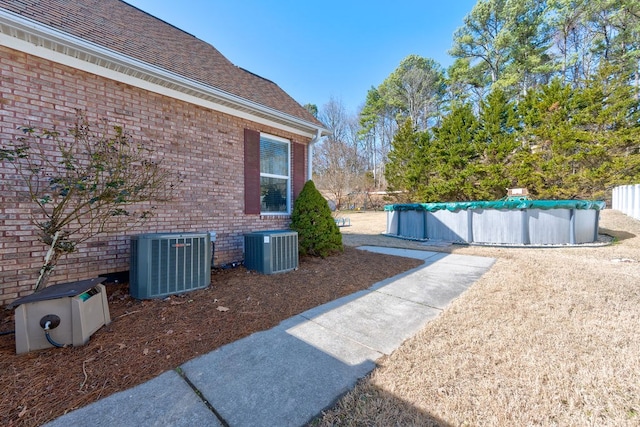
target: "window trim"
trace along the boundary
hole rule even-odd
[[[262,211],[262,204],[260,201],[260,216],[287,216],[291,215],[292,197],[292,190],[291,192],[293,176],[292,178],[293,168],[291,156],[292,148],[292,141],[288,139],[267,133],[259,132],[259,146],[263,138],[271,141],[286,143],[287,147],[287,176],[281,175],[276,175],[262,172],[259,165],[259,179],[264,178],[262,177],[269,178],[286,179],[287,183],[286,194],[286,212],[276,212]],[[259,155],[259,160],[261,161],[260,153]],[[260,193],[262,188],[260,183]]]

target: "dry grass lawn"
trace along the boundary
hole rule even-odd
[[[495,257],[498,261],[484,276],[416,336],[406,342],[390,356],[382,359],[377,369],[313,425],[325,426],[386,425],[525,426],[636,426],[640,425],[640,223],[616,211],[606,210],[601,215],[601,232],[616,237],[616,242],[610,246],[598,247],[531,249],[450,246],[436,250]],[[375,244],[431,249],[419,243],[378,236],[385,229],[385,215],[381,213],[351,214],[352,227],[343,229],[345,243],[350,245]]]

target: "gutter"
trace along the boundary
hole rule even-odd
[[[319,140],[321,136],[321,132],[318,128],[316,135],[309,143],[307,147],[307,181],[312,180],[313,174],[313,162],[314,146]]]
[[[322,142],[326,136],[322,134],[328,130],[320,128],[317,128],[315,137],[309,142],[308,146],[308,150],[307,162],[308,160],[307,169],[308,173],[307,180],[312,180],[313,176],[313,161],[314,147],[316,143]]]

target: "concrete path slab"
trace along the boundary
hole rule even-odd
[[[363,246],[358,249],[425,260],[424,265],[392,278],[375,284],[371,289],[389,295],[435,308],[443,309],[455,298],[480,278],[495,261],[491,258],[473,256],[469,256],[417,250]]]
[[[485,269],[489,268],[495,263],[495,259],[493,258],[484,257],[468,255],[450,254],[445,254],[447,255],[438,259],[438,263],[447,264],[456,267],[462,266],[475,267]]]
[[[436,316],[455,298],[463,292],[492,265],[493,259],[446,254],[438,252],[372,247],[362,247],[375,252],[415,258],[425,261],[422,266],[376,284],[370,288],[312,309],[284,321],[273,329],[257,333],[188,362],[180,367],[183,376],[173,371],[165,373],[155,379],[126,391],[116,394],[61,417],[46,425],[51,427],[96,426],[269,426],[302,426],[329,407],[375,367],[375,362],[385,354],[389,354]]]
[[[440,311],[428,306],[389,294],[373,291],[362,294],[346,304],[337,305],[334,303],[327,306],[322,306],[306,311],[300,315],[309,320],[377,351],[386,354],[390,354],[405,340],[417,332],[424,324],[438,315]]]
[[[76,426],[109,427],[170,426],[180,427],[209,426],[213,427],[222,426],[217,417],[211,412],[188,384],[175,371],[168,371],[153,379],[128,390],[117,393],[58,418],[44,425],[48,427],[72,427]]]
[[[477,280],[481,277],[485,269],[461,266],[454,271],[450,267],[446,269],[438,262],[412,272],[408,275],[401,278],[380,288],[376,288],[378,292],[442,310]]]
[[[184,373],[230,426],[297,426],[305,424],[354,386],[358,379],[364,376],[374,368],[374,361],[380,354],[300,318],[300,323],[289,321],[271,330],[255,334],[186,363],[182,368]]]
[[[478,256],[451,254],[443,252],[425,251],[410,249],[370,246],[360,246],[358,249],[379,253],[423,260],[428,264],[438,261],[453,265],[458,265],[475,266],[481,268],[488,268],[496,261],[492,258],[482,257]]]
[[[367,246],[359,246],[358,249],[362,250],[366,250],[372,252],[384,254],[418,259],[425,260],[425,261],[430,260],[434,261],[442,258],[450,254],[445,253],[430,251],[426,251],[410,249],[394,248],[389,247]]]
[[[369,362],[377,360],[383,353],[352,340],[320,325],[301,316],[297,316],[282,323],[281,327],[285,329],[286,333],[300,340],[329,355],[343,363],[350,366],[360,366],[365,365]]]

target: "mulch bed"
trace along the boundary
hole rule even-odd
[[[366,288],[377,282],[420,265],[422,261],[373,253],[346,247],[344,253],[326,258],[302,258],[296,271],[272,275],[264,275],[249,271],[242,266],[232,269],[212,271],[212,284],[209,288],[159,300],[136,300],[130,297],[127,284],[107,284],[112,323],[96,332],[86,346],[47,349],[16,356],[14,335],[0,335],[0,391],[0,424],[6,426],[37,426],[116,392],[130,388],[176,367],[193,358],[256,332],[272,328],[285,319],[311,308]],[[13,311],[3,309],[0,313],[0,332],[14,329]]]

